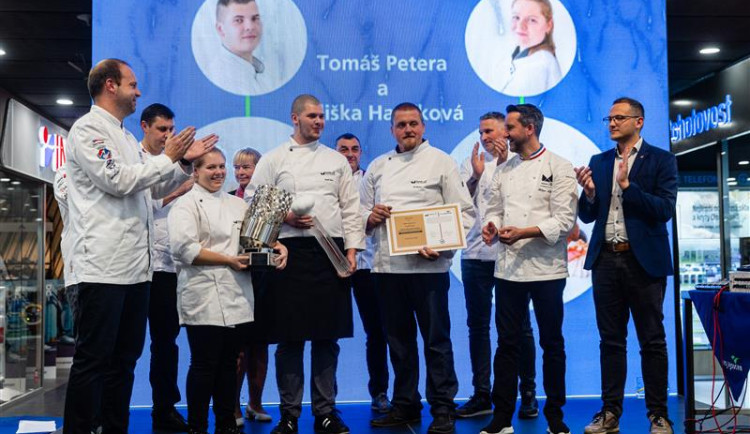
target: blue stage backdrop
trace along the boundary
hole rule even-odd
[[[451,154],[459,162],[466,158],[477,139],[478,117],[488,111],[504,111],[506,105],[521,101],[539,105],[546,117],[541,142],[579,166],[588,163],[590,156],[612,146],[603,119],[615,98],[626,95],[642,100],[646,109],[645,137],[655,145],[668,148],[668,130],[665,1],[641,0],[581,1],[551,0],[555,56],[544,50],[510,65],[515,47],[534,38],[534,30],[514,31],[512,0],[450,1],[327,1],[256,0],[263,27],[247,26],[244,34],[237,34],[236,23],[217,16],[216,0],[147,1],[123,0],[116,3],[94,0],[93,62],[109,56],[128,61],[136,73],[142,93],[138,112],[125,121],[127,127],[140,137],[139,111],[155,101],[166,104],[176,111],[178,127],[195,125],[201,134],[215,132],[221,136],[220,145],[230,157],[238,149],[249,145],[265,153],[291,134],[289,115],[292,99],[300,93],[314,93],[325,105],[327,124],[322,140],[330,146],[338,135],[348,131],[360,136],[364,149],[363,166],[396,145],[389,132],[390,108],[405,100],[421,104],[427,121],[426,134],[432,144]],[[565,333],[568,358],[567,382],[569,395],[599,395],[600,387],[598,338],[588,272],[581,270],[586,244],[572,242],[569,251],[571,276],[566,291]],[[355,338],[342,340],[338,385],[340,400],[367,400],[364,335],[357,316]],[[453,269],[451,293],[452,333],[461,398],[472,393],[464,299],[457,257]],[[137,368],[133,405],[151,405],[148,381],[149,350],[147,346]],[[631,326],[627,393],[634,393],[640,372],[637,342]],[[671,360],[675,359],[672,297],[667,297],[664,309]],[[181,335],[180,383],[183,388],[189,357],[186,339]],[[278,402],[272,364],[264,399]],[[674,363],[670,364],[670,386],[675,390]],[[541,395],[541,351],[537,359]],[[230,172],[226,189],[235,186]],[[581,225],[583,231],[590,234],[591,226]],[[250,62],[233,53],[244,53]]]

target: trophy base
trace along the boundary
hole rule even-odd
[[[249,256],[249,268],[261,268],[271,269],[276,268],[276,259],[279,255],[273,249],[267,248],[252,248],[248,249],[244,249],[242,253]]]

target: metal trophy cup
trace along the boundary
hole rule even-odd
[[[240,254],[245,254],[249,256],[249,267],[275,268],[277,254],[272,247],[276,242],[285,218],[291,207],[294,195],[284,190],[270,185],[264,185],[257,188],[246,212],[240,234]]]

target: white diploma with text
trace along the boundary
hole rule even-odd
[[[417,253],[420,248],[427,247],[435,251],[441,251],[457,249],[462,249],[466,247],[466,237],[463,226],[460,208],[458,204],[443,205],[407,210],[391,211],[390,217],[386,222],[389,250],[390,256],[413,254]]]

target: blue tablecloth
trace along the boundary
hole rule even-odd
[[[716,298],[718,291],[691,290],[689,294],[709,339],[714,353],[719,361],[732,396],[735,400],[739,400],[750,368],[750,293],[723,292],[717,301]]]

